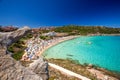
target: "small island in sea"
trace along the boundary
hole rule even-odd
[[[65,25],[67,26],[52,27],[30,28],[26,26],[27,27],[20,28],[16,28],[12,26],[8,27],[0,27],[0,58],[1,62],[0,65],[0,79],[3,80],[41,80],[93,80],[119,80],[120,78],[120,63],[119,65],[120,59],[119,60],[120,53],[120,28],[114,28],[99,26],[87,26],[69,25]]]

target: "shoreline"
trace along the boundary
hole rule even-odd
[[[85,35],[88,36],[120,36],[120,34],[87,34],[89,35]]]
[[[68,40],[70,40],[81,36],[80,35],[76,36],[57,37],[57,38],[53,38],[54,39],[48,40],[48,41],[45,40],[42,40],[42,41],[38,38],[39,40],[38,41],[41,42],[41,43],[37,43],[37,44],[41,44],[42,43],[43,44],[38,46],[39,48],[38,50],[34,52],[34,56],[31,59],[27,55],[29,53],[27,52],[28,50],[27,51],[25,50],[25,53],[23,54],[22,59],[21,59],[22,61],[30,61],[30,60],[35,60],[38,59],[39,57],[41,57],[44,51],[53,46],[55,46],[55,45]],[[34,47],[34,45],[31,47],[31,50]],[[34,42],[36,43],[36,42],[33,40],[33,44],[34,44]],[[26,59],[27,56],[28,58]],[[50,41],[49,43],[48,41]],[[46,44],[46,42],[48,43]],[[35,58],[35,56],[37,57]],[[31,41],[31,40],[30,40]],[[40,40],[40,41],[39,41]],[[28,44],[27,44],[28,45]],[[29,47],[28,47],[29,48]]]
[[[45,51],[51,47],[56,45],[62,42],[73,39],[79,37],[80,37],[80,35],[78,36],[69,36],[61,38],[59,39],[61,40],[57,39],[59,40],[54,43],[52,42],[53,43],[49,43],[51,44],[47,46],[48,47],[43,48],[43,50],[39,52],[38,56],[42,56],[42,55],[44,52]]]
[[[54,46],[62,42],[76,38],[82,36],[120,36],[120,34],[90,34],[86,35],[79,35],[75,36],[77,35],[73,36],[75,35],[71,36],[63,37],[62,41],[61,39],[54,43],[52,43],[46,47],[41,51],[39,52],[38,56],[41,56],[44,52],[46,50],[53,46]]]

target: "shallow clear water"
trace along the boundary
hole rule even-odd
[[[83,64],[85,63],[92,64],[99,66],[103,68],[107,68],[106,69],[115,71],[120,72],[120,36],[89,36],[91,37],[85,36],[87,37],[84,36],[74,39],[63,42],[52,47],[45,51],[43,54],[46,58],[64,59],[71,58],[74,60],[79,60],[80,63]]]

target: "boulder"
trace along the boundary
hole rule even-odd
[[[29,69],[30,69],[34,72],[40,76],[43,76],[41,77],[45,80],[48,79],[49,75],[48,77],[48,64],[41,56],[40,58],[36,60],[32,63],[30,64]]]

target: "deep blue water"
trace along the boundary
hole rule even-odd
[[[86,63],[91,64],[93,64],[100,67],[110,70],[120,72],[120,36],[83,36],[75,39],[74,39],[63,42],[52,47],[45,51],[43,54],[46,58],[64,59],[71,58],[74,60],[80,60],[78,61],[82,64]]]

